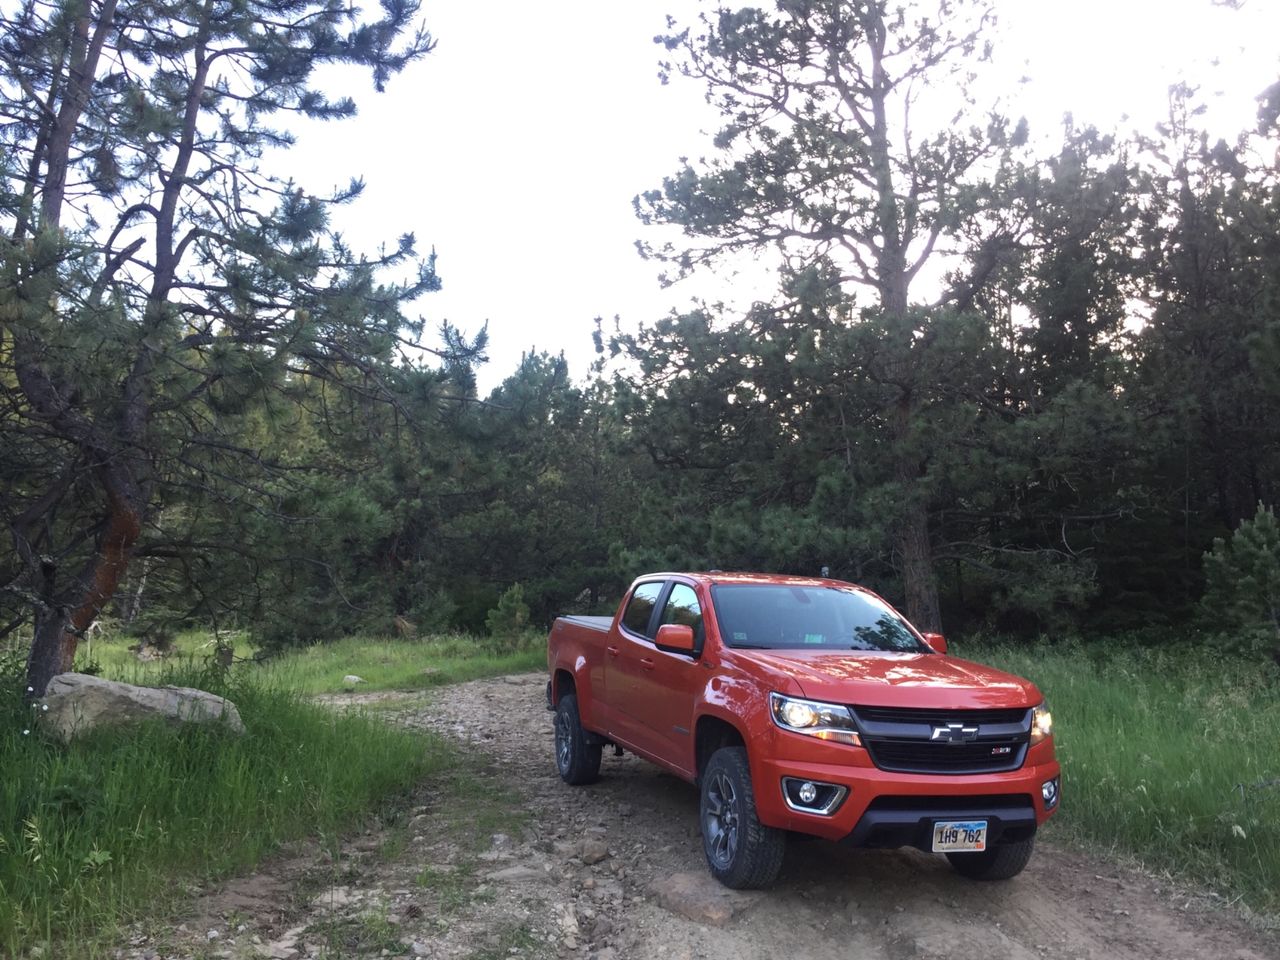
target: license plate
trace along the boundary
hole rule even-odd
[[[982,851],[986,849],[987,829],[987,821],[941,821],[934,824],[932,848],[934,852]]]

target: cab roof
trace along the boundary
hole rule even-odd
[[[670,571],[647,574],[637,579],[646,580],[661,578],[682,577],[705,585],[728,584],[781,585],[786,586],[825,586],[853,588],[867,592],[865,588],[849,582],[828,578],[766,573],[715,570],[694,572],[684,571]]]

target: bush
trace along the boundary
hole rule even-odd
[[[1241,524],[1229,540],[1215,539],[1212,550],[1204,556],[1206,590],[1200,610],[1210,631],[1223,638],[1231,646],[1254,653],[1267,648],[1280,655],[1280,527],[1272,510],[1260,504],[1254,518]]]
[[[524,594],[522,585],[518,583],[513,585],[500,596],[496,607],[489,610],[485,622],[488,631],[490,648],[497,652],[513,652],[519,649],[528,631],[529,625],[529,607],[524,601]]]

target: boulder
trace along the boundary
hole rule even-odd
[[[759,891],[733,890],[711,881],[704,873],[681,872],[653,882],[648,890],[663,908],[701,924],[717,927],[723,926],[734,916],[752,906],[763,894]]]
[[[229,700],[198,689],[171,686],[144,687],[77,673],[64,673],[52,678],[42,702],[42,723],[65,742],[97,728],[159,717],[173,723],[216,723],[235,733],[243,733],[245,728],[235,705]]]

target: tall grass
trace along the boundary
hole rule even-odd
[[[545,635],[530,633],[513,649],[498,651],[486,646],[481,639],[464,635],[443,635],[414,639],[354,637],[334,642],[283,650],[260,663],[247,659],[259,652],[242,638],[236,641],[234,675],[264,677],[270,684],[302,694],[332,693],[348,689],[343,677],[352,674],[361,678],[358,690],[417,689],[507,673],[525,672],[545,667]],[[163,661],[139,662],[127,646],[128,638],[95,641],[92,647],[82,645],[77,657],[77,670],[90,665],[105,677],[135,683],[155,683],[168,670],[181,663],[184,669],[197,669],[212,656],[212,634],[194,631],[177,635],[173,654]]]
[[[400,731],[366,717],[336,714],[308,704],[268,676],[198,674],[187,668],[156,679],[215,690],[236,702],[249,732],[242,736],[211,728],[172,729],[157,723],[121,731],[103,731],[65,747],[42,737],[11,678],[0,701],[0,956],[17,956],[19,948],[46,940],[83,956],[123,921],[164,909],[167,899],[181,895],[175,877],[210,878],[249,868],[284,840],[336,832],[382,801],[449,762],[441,741]]]
[[[1045,694],[1054,716],[1056,745],[1064,770],[1063,801],[1056,828],[1129,854],[1154,867],[1170,869],[1270,912],[1280,911],[1280,675],[1271,663],[1233,659],[1202,649],[1134,650],[1107,644],[1014,646],[968,643],[958,654],[1032,678]]]

